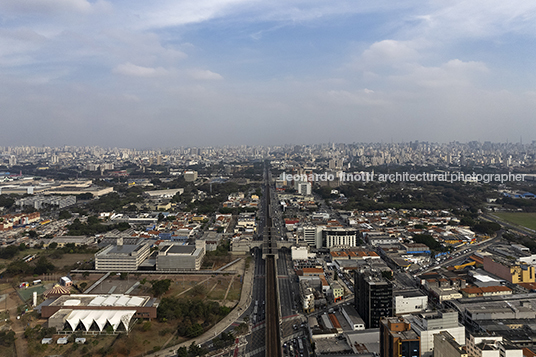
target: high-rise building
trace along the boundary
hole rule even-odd
[[[420,338],[411,328],[411,324],[406,321],[401,317],[385,317],[381,319],[380,334],[380,357],[420,357]]]
[[[380,328],[380,319],[383,317],[389,317],[393,316],[393,290],[392,283],[384,278],[380,272],[375,270],[368,270],[360,271],[356,270],[354,278],[355,284],[355,302],[356,310],[363,319],[365,323],[366,328]]]
[[[322,234],[322,228],[324,227],[314,226],[309,226],[307,227],[303,227],[303,229],[304,241],[311,247],[320,248],[321,246]]]

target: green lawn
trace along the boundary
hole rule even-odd
[[[501,212],[493,214],[501,219],[511,223],[531,229],[536,230],[536,212]]]

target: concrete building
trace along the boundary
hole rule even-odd
[[[380,327],[380,357],[420,357],[420,337],[411,328],[411,324],[400,317],[382,317]]]
[[[514,284],[523,283],[535,283],[535,267],[524,263],[518,263],[504,259],[500,259],[495,256],[484,256],[483,259],[484,270],[508,281]]]
[[[36,210],[40,210],[44,207],[53,206],[59,209],[73,205],[76,203],[76,196],[52,196],[48,195],[44,196],[40,195],[38,196],[32,196],[26,197],[16,200],[15,204],[21,208],[28,206],[35,208]]]
[[[309,250],[307,246],[301,246],[297,247],[293,246],[291,248],[291,256],[292,260],[305,260],[309,259]]]
[[[447,331],[443,331],[434,335],[434,348],[433,357],[468,357],[467,351],[464,346],[459,344],[453,336]]]
[[[447,302],[447,306],[457,310],[461,315],[463,323],[469,328],[476,330],[482,329],[481,325],[487,325],[490,323],[497,325],[497,321],[508,321],[513,325],[520,325],[524,323],[536,324],[536,300],[533,294],[516,294],[514,295],[487,297],[465,298]]]
[[[133,271],[137,270],[139,266],[150,254],[150,246],[147,242],[143,244],[129,245],[110,245],[102,249],[95,254],[95,269],[104,271],[115,272]]]
[[[182,195],[184,191],[184,188],[179,188],[175,189],[156,190],[152,191],[145,191],[144,194],[151,198],[171,198],[175,196],[177,194]]]
[[[421,356],[426,357],[432,356],[434,345],[434,335],[442,331],[447,331],[461,344],[465,343],[465,327],[458,322],[458,311],[447,310],[443,312],[423,313],[416,315],[412,315],[406,316],[406,320],[411,323],[412,329],[420,336],[421,350]]]
[[[415,289],[413,290],[405,290],[395,291],[394,295],[395,295],[394,301],[395,313],[397,315],[401,315],[415,313],[425,311],[428,307],[428,296],[424,295],[420,290]]]
[[[340,246],[355,247],[357,244],[357,232],[355,229],[341,228],[332,228],[328,229],[324,229],[322,232],[322,248],[330,248],[336,246]]]
[[[369,243],[370,244],[374,246],[385,245],[391,245],[399,243],[399,238],[397,237],[393,237],[383,232],[365,232],[363,234],[366,239]]]
[[[355,309],[355,308],[350,305],[349,305],[342,307],[342,313],[345,318],[352,329],[353,331],[364,330],[365,330],[365,324],[363,320],[359,315]]]
[[[173,270],[199,270],[201,267],[202,261],[205,254],[205,250],[204,241],[199,241],[194,245],[179,245],[173,244],[162,247],[158,253],[156,260],[156,270],[170,271]]]
[[[513,357],[523,357],[522,349],[514,347],[504,341],[502,336],[495,336],[483,333],[483,334],[474,333],[469,335],[466,341],[466,346],[468,357],[504,357],[508,356]]]
[[[321,248],[322,246],[322,231],[324,227],[320,226],[305,226],[307,227],[303,227],[303,235],[305,243],[306,243],[311,247],[317,248]]]
[[[314,300],[314,294],[313,289],[310,285],[309,281],[307,280],[300,280],[299,286],[300,288],[300,294],[302,305],[304,312],[309,313],[314,311],[314,305],[315,307]]]
[[[197,180],[198,176],[198,175],[197,171],[185,171],[184,174],[184,178],[186,182],[193,182]]]
[[[301,182],[297,181],[295,185],[297,190],[298,194],[305,196],[311,196],[312,186],[310,182]]]
[[[49,240],[43,240],[43,247],[48,247],[51,243],[56,243],[59,248],[63,247],[68,244],[74,244],[75,246],[90,245],[95,244],[95,238],[88,236],[58,236],[60,237],[55,237]]]
[[[335,281],[334,280],[331,284],[331,289],[333,296],[333,301],[336,302],[342,300],[344,296],[344,289],[341,284]]]

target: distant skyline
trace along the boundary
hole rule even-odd
[[[536,3],[518,0],[430,1],[334,1],[158,0],[154,1],[54,0],[4,0],[0,1],[0,146],[91,146],[144,148],[194,146],[311,144],[333,142],[407,142],[416,140],[433,142],[470,141],[515,142],[536,140]]]

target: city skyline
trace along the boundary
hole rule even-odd
[[[149,4],[137,1],[35,0],[24,2],[10,0],[0,3],[0,66],[2,121],[0,140],[3,146],[53,146],[156,147],[308,144],[326,142],[488,141],[532,142],[536,137],[530,130],[536,103],[534,48],[536,5],[522,1],[426,2],[407,1],[395,4],[384,1],[372,3],[359,1],[259,2],[234,0],[222,1],[161,1]]]

